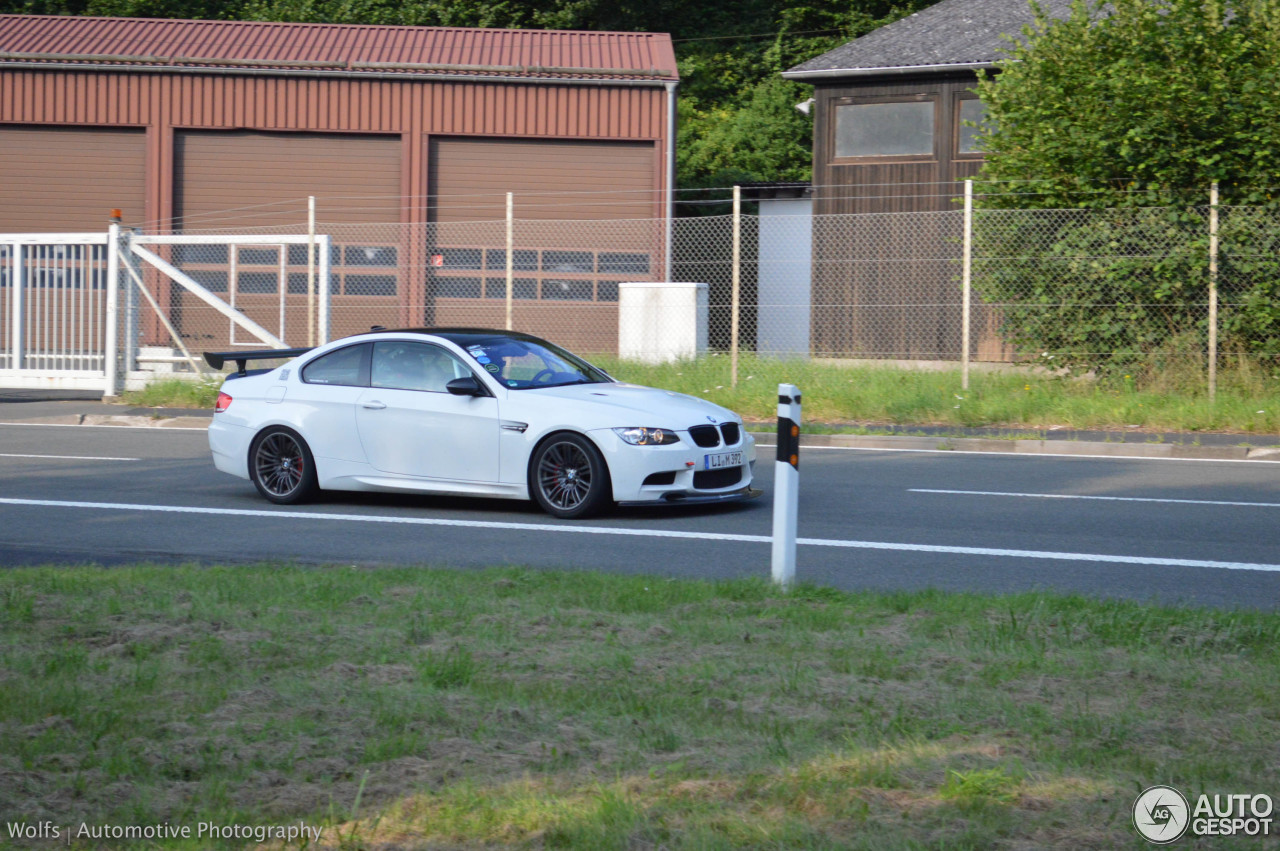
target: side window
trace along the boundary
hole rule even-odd
[[[391,340],[374,343],[370,384],[374,387],[447,393],[446,384],[455,378],[471,375],[469,369],[446,350],[434,345],[416,342]]]
[[[959,101],[957,110],[959,125],[957,133],[957,154],[962,155],[979,155],[983,153],[980,134],[984,130],[989,130],[990,126],[986,117],[987,111],[985,102],[971,98],[964,98]]]
[[[307,383],[333,385],[366,386],[368,382],[368,364],[370,345],[366,343],[342,348],[324,355],[309,362],[302,370],[302,380]]]
[[[934,123],[935,105],[932,99],[922,97],[910,101],[888,102],[847,103],[836,105],[835,112],[834,157],[839,158],[870,157],[928,157],[934,153]]]

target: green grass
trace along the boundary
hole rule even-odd
[[[1058,426],[1080,429],[1141,429],[1153,432],[1227,432],[1274,435],[1280,432],[1280,380],[1268,379],[1258,372],[1238,369],[1221,373],[1217,398],[1212,404],[1195,376],[1159,374],[1140,382],[1125,375],[1110,381],[1075,380],[1030,374],[972,372],[969,390],[961,390],[960,371],[936,372],[879,367],[841,366],[822,361],[780,360],[744,356],[740,361],[737,387],[732,386],[728,356],[710,356],[693,361],[652,365],[598,358],[594,361],[620,380],[673,390],[713,401],[753,420],[771,422],[776,416],[777,384],[794,383],[803,391],[805,420],[810,431],[828,426],[855,430],[877,425],[997,426],[1030,429]],[[212,407],[218,389],[215,383],[194,384],[170,379],[124,398],[130,404],[163,407]]]
[[[223,379],[220,375],[203,379],[186,379],[172,378],[153,381],[141,390],[127,391],[122,394],[121,401],[131,406],[170,408],[213,408]]]
[[[479,570],[244,567],[18,568],[0,573],[0,807],[7,821],[51,821],[66,831],[86,825],[308,824],[325,828],[320,847],[665,849],[1145,847],[1128,820],[1133,799],[1147,785],[1166,782],[1189,794],[1271,791],[1280,783],[1273,745],[1280,736],[1280,613],[1154,606],[1042,594],[846,593],[803,585],[784,597],[763,581],[699,582],[506,568]],[[200,848],[209,841],[134,842],[137,847]],[[0,833],[0,846],[34,847]],[[1213,847],[1255,847],[1218,839]]]

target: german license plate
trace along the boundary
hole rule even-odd
[[[706,455],[704,461],[704,469],[711,470],[738,466],[742,466],[742,452],[732,452]]]

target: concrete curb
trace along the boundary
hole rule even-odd
[[[1280,461],[1280,449],[1242,446],[1203,446],[1163,443],[1113,443],[1097,441],[1070,441],[1064,440],[967,438],[945,437],[810,434],[801,434],[801,446],[934,451],[990,452],[1085,456],[1181,459]],[[771,432],[751,432],[759,443],[773,444],[777,436]]]
[[[72,414],[59,416],[0,420],[0,424],[17,425],[75,425],[116,427],[208,430],[210,419],[206,417],[152,417],[137,415],[117,415]]]

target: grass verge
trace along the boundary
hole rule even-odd
[[[728,357],[711,356],[692,361],[655,365],[599,358],[595,361],[620,380],[673,390],[712,401],[753,420],[772,421],[776,413],[776,390],[778,383],[796,383],[804,393],[807,424],[949,425],[959,427],[997,426],[1020,428],[1133,429],[1181,432],[1227,432],[1280,435],[1280,382],[1264,380],[1257,372],[1224,372],[1215,401],[1211,403],[1204,392],[1154,381],[1139,384],[1127,375],[1107,383],[1014,373],[972,373],[969,391],[961,390],[960,371],[932,372],[880,367],[850,367],[815,361],[765,359],[747,355],[740,360],[738,385],[732,386]],[[161,407],[213,407],[218,383],[195,383],[169,379],[124,397],[128,404]]]
[[[667,849],[1144,847],[1130,823],[1130,806],[1143,787],[1166,782],[1189,794],[1270,792],[1280,786],[1274,743],[1280,738],[1280,614],[1173,608],[1037,594],[845,593],[805,586],[784,597],[762,581],[700,582],[513,569],[469,570],[242,567],[18,568],[0,573],[0,811],[9,822],[52,822],[64,831],[56,841],[11,841],[13,846],[122,847],[73,838],[80,825],[272,825],[305,821],[325,830],[309,847]],[[208,839],[138,842],[139,847],[209,848]]]

